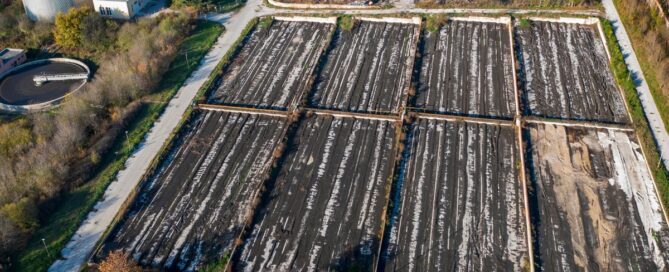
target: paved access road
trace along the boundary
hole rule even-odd
[[[607,17],[611,22],[625,61],[629,70],[635,78],[637,85],[637,92],[639,96],[647,118],[650,124],[652,132],[655,138],[665,167],[669,168],[669,135],[662,120],[655,102],[646,81],[628,35],[615,6],[612,0],[603,0],[603,3]]]

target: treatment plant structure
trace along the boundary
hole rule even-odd
[[[63,99],[70,94],[80,89],[86,83],[90,76],[90,70],[87,65],[80,61],[72,59],[62,58],[53,58],[29,62],[4,72],[0,74],[0,112],[7,113],[17,114],[48,109],[54,107]]]
[[[58,13],[65,13],[71,8],[76,6],[74,0],[22,0],[25,11],[27,15],[31,20],[36,21],[40,21],[53,22],[55,18]]]

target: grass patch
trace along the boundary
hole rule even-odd
[[[201,59],[209,50],[223,31],[223,27],[219,24],[215,22],[200,20],[193,31],[193,34],[186,38],[179,47],[179,52],[171,64],[169,69],[164,75],[157,92],[146,97],[150,100],[165,102],[174,95],[185,80],[190,76],[190,72],[184,71],[193,71],[199,64]]]
[[[214,272],[225,271],[225,269],[230,259],[230,253],[228,253],[221,258],[205,265],[200,271],[205,272]]]
[[[230,12],[240,8],[244,6],[246,2],[246,0],[215,0],[211,3],[215,5],[215,11],[221,13]]]
[[[531,23],[529,19],[524,18],[520,18],[518,21],[518,27],[521,28],[529,28],[531,25]]]
[[[58,208],[42,222],[41,226],[33,235],[26,248],[17,254],[16,258],[17,262],[14,271],[46,271],[72,236],[88,213],[102,196],[108,185],[124,167],[126,161],[146,135],[167,105],[167,100],[172,97],[197,66],[199,62],[216,40],[222,31],[222,26],[208,21],[197,21],[196,27],[190,36],[183,41],[179,48],[180,52],[189,52],[188,59],[190,63],[186,62],[185,54],[179,54],[171,64],[169,69],[164,75],[159,88],[153,95],[146,97],[163,102],[155,103],[143,103],[138,113],[127,126],[128,137],[121,133],[108,153],[102,157],[102,161],[94,178],[90,181],[64,194]],[[50,256],[41,241],[44,237]]]
[[[346,31],[351,31],[353,28],[355,24],[355,19],[350,15],[343,15],[339,17],[338,16],[337,23],[338,23],[338,27]]]
[[[641,15],[636,10],[625,9],[627,3],[622,0],[614,0],[615,5],[618,9],[622,21],[631,40],[635,52],[649,88],[659,112],[665,126],[669,128],[669,95],[663,94],[662,84],[666,84],[667,80],[663,78],[659,70],[662,68],[660,64],[662,60],[655,60],[654,51],[658,50],[661,45],[657,44],[650,45],[649,41],[646,41],[648,32],[653,31],[660,32],[665,29],[665,22],[657,9],[650,6],[646,7]],[[648,17],[649,22],[644,22],[640,16]],[[641,24],[648,25],[642,28]],[[656,42],[664,40],[659,38]]]
[[[211,90],[215,82],[221,77],[226,66],[237,53],[239,51],[247,37],[256,27],[259,23],[260,19],[257,17],[251,20],[245,27],[242,31],[240,35],[230,47],[216,67],[212,72],[208,80],[203,85],[198,92],[195,101],[204,102],[205,98]],[[187,112],[186,116],[190,114],[191,108]]]
[[[107,186],[124,166],[125,162],[139,142],[150,128],[153,122],[157,117],[162,106],[158,104],[143,104],[134,120],[128,127],[128,139],[119,135],[108,156],[105,156],[101,169],[94,179],[69,192],[65,193],[59,206],[46,220],[42,225],[32,236],[25,250],[18,255],[15,271],[45,271],[55,259],[77,229],[80,223],[104,193]],[[40,239],[45,239],[50,255],[46,251]]]
[[[267,29],[272,26],[273,19],[271,16],[267,16],[261,18],[258,23],[258,28],[261,29]]]
[[[445,15],[443,14],[434,14],[427,16],[425,24],[425,29],[430,32],[435,32],[439,31],[442,26],[446,23],[447,19]]]
[[[611,25],[609,21],[604,19],[600,19],[611,55],[611,65],[616,80],[624,92],[626,100],[632,119],[632,121],[646,156],[647,161],[651,168],[652,174],[655,178],[655,182],[662,202],[665,207],[669,207],[669,173],[665,167],[660,161],[660,156],[656,142],[651,131],[647,120],[632,77],[624,61],[623,55],[618,44]]]

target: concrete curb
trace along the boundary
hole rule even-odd
[[[326,23],[332,24],[336,24],[337,22],[337,17],[327,17],[323,18],[319,17],[294,16],[275,16],[273,17],[275,20],[284,21],[305,22]]]
[[[379,9],[375,6],[365,5],[356,5],[334,4],[309,4],[287,3],[274,0],[267,0],[269,4],[278,7],[282,8],[301,9]]]

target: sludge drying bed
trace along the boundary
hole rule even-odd
[[[107,239],[102,253],[106,254],[109,250],[122,249],[128,252],[144,266],[172,270],[194,270],[204,263],[221,258],[232,250],[235,240],[248,220],[252,217],[256,195],[267,173],[272,153],[284,134],[285,118],[248,114],[205,111],[197,113],[184,132],[158,170],[142,187],[137,198],[122,221]]]
[[[334,23],[274,20],[268,28],[257,26],[245,40],[242,47],[229,64],[220,80],[219,84],[209,97],[209,103],[284,110],[296,105],[311,85],[312,74],[323,51],[327,44],[331,32],[335,27]]]
[[[531,218],[535,234],[535,265],[546,271],[573,271],[585,269],[595,271],[661,271],[667,268],[669,233],[655,190],[655,185],[634,135],[625,131],[575,128],[551,125],[531,125],[525,132],[528,143],[528,153],[527,164],[530,190]]]
[[[301,94],[311,90],[308,106],[341,111],[336,118],[322,112],[301,120],[271,179],[266,182],[268,190],[257,210],[252,199],[268,171],[254,171],[249,177],[227,169],[254,169],[267,164],[285,128],[284,118],[263,117],[249,124],[251,132],[217,139],[229,121],[206,121],[204,116],[251,117],[246,114],[203,113],[197,116],[193,130],[179,142],[157,175],[142,190],[137,201],[107,241],[106,249],[127,248],[142,265],[173,269],[196,269],[200,264],[226,256],[237,243],[233,242],[251,217],[254,221],[237,246],[230,266],[232,270],[373,270],[382,251],[381,268],[390,271],[430,271],[440,267],[468,270],[524,270],[529,268],[529,256],[535,256],[537,266],[546,270],[570,270],[581,266],[593,270],[654,270],[667,258],[652,248],[657,244],[664,252],[666,229],[656,197],[635,193],[632,199],[608,180],[620,169],[628,169],[628,188],[648,191],[653,185],[649,175],[631,170],[646,169],[633,137],[619,130],[611,135],[570,129],[543,144],[543,150],[535,150],[546,136],[531,138],[544,125],[529,125],[525,137],[530,146],[528,169],[531,194],[534,254],[528,251],[518,148],[511,122],[483,118],[511,118],[515,112],[510,35],[506,23],[450,21],[438,32],[425,34],[419,69],[417,107],[428,112],[409,128],[410,136],[400,168],[395,169],[395,123],[374,118],[396,119],[360,113],[399,113],[406,98],[413,55],[411,47],[417,40],[417,24],[362,21],[350,32],[338,29],[328,54],[316,63],[335,24],[275,21],[269,29],[253,32],[228,68],[218,89],[210,97],[212,103],[284,110],[299,104]],[[593,26],[533,22],[530,28],[515,29],[521,50],[523,106],[527,115],[609,122],[627,122],[624,106],[616,104],[617,88],[610,97],[599,95],[614,86]],[[386,206],[393,170],[401,174],[399,201]],[[224,144],[249,138],[237,148],[244,151],[212,151],[217,140]],[[219,160],[202,167],[211,152],[230,153],[232,166]],[[571,166],[573,154],[582,154],[586,145],[589,166]],[[390,228],[384,228],[386,208],[393,210]],[[243,177],[246,181],[214,181],[221,177]],[[565,146],[569,152],[557,163],[545,158],[563,156]],[[271,51],[285,56],[269,62]],[[437,120],[444,118],[469,120],[465,123]],[[310,83],[315,68],[319,73],[313,87]],[[440,113],[482,118],[444,117]],[[261,131],[260,121],[274,124]],[[479,124],[487,121],[504,125]],[[614,151],[624,155],[617,160]],[[609,108],[598,105],[612,103]]]
[[[245,242],[235,266],[235,270],[258,271],[279,271],[350,270],[369,271],[375,266],[380,245],[384,213],[387,202],[387,191],[393,171],[395,152],[395,127],[393,123],[385,121],[334,117],[327,115],[315,115],[303,121],[290,145],[265,203],[256,216],[254,228]]]
[[[405,157],[399,200],[399,207],[392,219],[388,237],[388,246],[383,258],[385,271],[435,271],[441,268],[460,271],[517,271],[529,267],[522,188],[518,166],[519,155],[514,129],[510,126],[455,122],[420,118],[416,121],[410,131],[408,153]]]
[[[487,117],[500,117],[510,119],[515,115],[515,100],[513,62],[509,24],[509,18],[487,19],[491,22],[464,21],[453,18],[447,22],[436,32],[424,31],[419,48],[421,53],[418,82],[417,95],[415,102],[415,107],[432,112],[459,115],[465,115]]]
[[[316,84],[310,100],[310,105],[317,108],[332,109],[355,112],[397,113],[405,98],[411,80],[410,76],[418,37],[419,26],[408,19],[395,19],[409,21],[401,23],[393,22],[358,20],[352,30],[337,29],[333,39],[333,43],[321,70],[316,79]]]
[[[519,76],[522,103],[525,114],[553,118],[622,123],[629,122],[622,95],[618,89],[610,69],[606,50],[596,25],[591,25],[538,21],[530,21],[527,26],[515,25],[517,51],[521,68]]]

